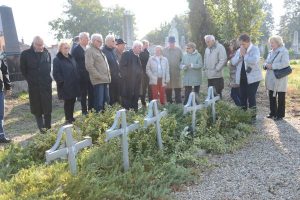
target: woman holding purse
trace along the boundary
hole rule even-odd
[[[269,92],[270,112],[267,118],[272,118],[275,120],[282,120],[285,116],[285,95],[287,90],[287,86],[288,76],[283,77],[279,79],[276,78],[274,74],[274,70],[282,69],[289,66],[289,55],[288,51],[284,46],[282,38],[276,35],[269,38],[269,42],[271,47],[271,50],[268,56],[264,65],[264,69],[267,70],[265,81],[266,88]]]
[[[149,78],[149,85],[151,86],[152,96],[153,99],[160,99],[160,102],[163,106],[165,103],[165,88],[166,84],[170,81],[169,66],[169,64],[167,58],[162,56],[162,52],[163,50],[162,46],[156,46],[155,49],[155,55],[150,57],[147,64],[146,68],[146,72]]]

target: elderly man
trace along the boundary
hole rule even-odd
[[[51,127],[52,98],[52,79],[50,75],[51,69],[51,57],[49,52],[44,46],[44,40],[39,36],[34,37],[34,38],[30,49],[24,50],[21,54],[20,61],[20,65],[21,71],[27,82],[28,86],[30,105],[31,113],[35,116],[38,127],[42,134],[45,130],[43,129],[50,129]]]
[[[90,47],[86,50],[85,57],[85,62],[86,68],[89,73],[89,76],[94,89],[94,107],[96,112],[100,112],[100,111],[104,110],[105,102],[109,103],[109,96],[108,85],[111,81],[110,70],[105,56],[101,49],[103,39],[101,34],[96,33],[91,36],[91,43]]]
[[[120,97],[119,99],[120,93],[119,95],[120,79],[121,78],[120,75],[119,64],[116,55],[114,54],[115,42],[115,37],[112,35],[110,34],[106,36],[105,41],[105,45],[102,49],[102,50],[106,57],[109,65],[111,76],[111,82],[109,85],[109,92],[110,100],[109,104],[112,105],[119,102]]]
[[[93,87],[89,77],[89,74],[85,66],[85,51],[89,41],[89,33],[85,32],[81,32],[79,35],[79,45],[76,46],[71,53],[75,60],[77,65],[77,69],[80,77],[79,83],[80,81],[80,97],[82,114],[86,115],[88,112],[92,110],[93,106]],[[88,107],[87,104],[87,96],[88,98]]]
[[[133,44],[132,49],[123,53],[121,59],[120,64],[120,68],[122,80],[121,88],[122,106],[126,109],[134,109],[136,112],[138,109],[138,101],[140,92],[141,82],[143,71],[139,55],[142,49],[142,43],[139,41],[134,41]]]
[[[150,55],[150,54],[148,50],[149,46],[149,41],[145,40],[142,41],[143,44],[142,51],[139,56],[140,56],[140,58],[143,70],[142,80],[141,87],[141,102],[143,106],[146,106],[146,93],[148,89],[148,97],[150,102],[151,100],[151,89],[149,86],[149,78],[146,72],[146,66],[148,62]]]
[[[120,39],[116,39],[116,45],[114,51],[114,52],[119,63],[120,63],[121,57],[126,47],[126,43],[127,44],[123,39],[119,38]]]
[[[174,88],[175,94],[175,101],[177,104],[182,103],[181,95],[181,91],[182,85],[180,73],[180,66],[183,54],[180,48],[176,47],[175,44],[175,37],[173,36],[168,37],[169,46],[164,49],[163,52],[163,56],[167,58],[169,62],[170,77],[170,81],[167,85],[166,90],[167,102],[172,103],[173,103],[172,96],[172,91]]]
[[[227,56],[226,51],[223,45],[222,45],[216,41],[214,36],[212,35],[206,35],[204,38],[207,45],[204,56],[204,68],[207,72],[208,83],[208,87],[210,86],[214,86],[216,93],[222,97],[222,91],[224,88],[223,68],[227,62]]]

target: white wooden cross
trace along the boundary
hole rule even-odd
[[[184,114],[189,113],[187,112],[192,112],[192,129],[194,134],[196,123],[196,114],[197,110],[200,110],[204,108],[204,105],[202,104],[197,105],[195,98],[196,100],[196,94],[195,92],[191,92],[189,96],[188,102],[187,103],[184,107]]]
[[[126,110],[124,109],[120,109],[122,110],[117,111],[112,127],[106,131],[106,137],[105,141],[107,142],[111,139],[118,136],[121,136],[122,145],[123,163],[124,169],[126,172],[129,168],[129,164],[128,147],[128,136],[129,132],[131,132],[139,128],[139,123],[140,122],[136,121],[132,124],[128,126],[127,127],[126,114]],[[120,126],[120,117],[121,119],[121,128],[119,128]]]
[[[215,104],[216,101],[220,100],[220,96],[218,95],[219,96],[214,96],[214,87],[212,86],[211,85],[208,89],[208,93],[207,97],[205,101],[205,105],[206,107],[211,106],[212,111],[213,121],[214,123],[216,120]]]
[[[54,160],[59,158],[63,158],[67,156],[70,168],[70,170],[72,174],[76,174],[77,170],[77,166],[75,157],[79,150],[88,146],[92,146],[92,139],[89,137],[85,137],[85,140],[78,142],[74,141],[72,134],[73,125],[71,123],[70,125],[66,125],[62,127],[59,129],[56,141],[52,148],[48,150],[45,152],[46,158],[46,163],[49,163]],[[66,132],[66,147],[59,149],[58,149],[64,132],[65,134]]]
[[[157,143],[160,150],[163,149],[163,145],[162,141],[161,132],[160,122],[161,118],[167,115],[167,111],[165,110],[161,112],[159,112],[157,102],[157,100],[152,100],[149,104],[148,109],[148,113],[146,117],[144,119],[144,128],[146,128],[152,124],[156,123],[155,124],[156,126]]]

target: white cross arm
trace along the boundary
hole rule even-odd
[[[123,134],[123,129],[111,130],[113,128],[111,128],[107,130],[106,133],[106,137],[105,141],[107,142],[111,139],[115,137],[119,136]],[[139,123],[140,122],[136,121],[135,122],[127,127],[126,128],[126,133],[130,132],[139,128]]]
[[[62,148],[64,149],[60,149],[55,151],[47,150],[46,153],[46,163],[52,162],[51,161],[59,158],[66,157],[67,153],[68,155],[68,149],[66,148]]]
[[[193,107],[191,107],[185,106],[184,109],[184,114],[185,114],[192,111],[196,110],[200,110],[205,107],[204,105],[200,104]]]
[[[152,124],[153,124],[158,120],[159,122],[161,118],[167,115],[167,111],[165,110],[161,112],[157,115],[159,116],[152,117],[148,117],[144,119],[144,128],[146,128]]]
[[[85,137],[85,140],[79,142],[75,144],[75,154],[77,154],[79,150],[80,150],[86,147],[91,146],[92,146],[92,138],[88,137]]]
[[[220,96],[216,96],[211,99],[206,99],[205,102],[205,106],[207,107],[211,105],[213,103],[219,100],[220,100]]]

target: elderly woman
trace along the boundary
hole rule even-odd
[[[285,96],[287,89],[287,83],[288,79],[287,76],[277,79],[274,74],[274,70],[278,69],[282,69],[289,66],[289,54],[287,49],[283,45],[283,39],[279,36],[273,36],[269,38],[269,42],[272,49],[267,58],[264,67],[267,71],[265,81],[266,87],[269,92],[270,110],[270,114],[266,118],[273,118],[276,120],[282,120],[285,115]],[[278,97],[278,104],[277,101],[277,95]]]
[[[186,104],[188,100],[189,95],[194,89],[194,92],[198,95],[199,95],[200,85],[202,81],[202,70],[203,64],[201,55],[196,49],[196,44],[192,42],[189,42],[186,47],[186,52],[183,56],[183,58],[181,64],[181,68],[183,71],[183,85],[185,88],[185,97],[184,104]]]
[[[147,64],[146,68],[146,72],[149,78],[149,85],[151,86],[152,96],[153,99],[158,99],[159,96],[160,102],[161,104],[165,104],[165,88],[166,84],[170,81],[169,66],[169,64],[167,58],[162,56],[163,49],[162,46],[156,46],[155,49],[155,55],[150,57]]]
[[[64,107],[65,117],[66,123],[71,123],[75,120],[73,116],[74,108],[76,97],[80,95],[79,76],[77,71],[75,59],[69,54],[70,46],[67,42],[63,42],[59,44],[59,51],[53,61],[53,76],[57,84],[57,90],[59,99],[64,99]]]
[[[241,106],[240,93],[239,89],[240,91],[239,85],[240,84],[236,83],[236,70],[237,66],[232,64],[232,59],[235,55],[237,51],[239,48],[239,44],[238,40],[234,39],[230,41],[229,50],[229,54],[228,59],[230,62],[230,68],[229,66],[230,72],[230,80],[229,87],[231,87],[231,97],[233,100],[236,106]]]
[[[242,34],[239,38],[240,46],[235,55],[231,60],[233,65],[237,66],[236,77],[236,83],[240,85],[241,106],[245,111],[249,108],[253,110],[252,118],[253,122],[256,120],[256,95],[260,81],[263,79],[261,70],[259,66],[260,54],[259,48],[251,43],[250,36],[246,34]]]

